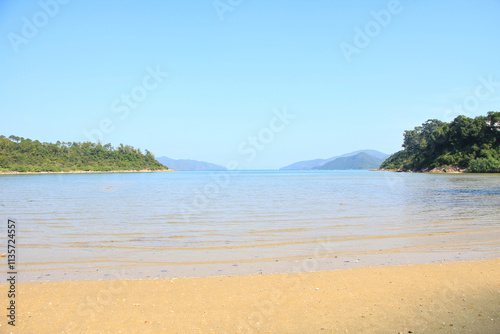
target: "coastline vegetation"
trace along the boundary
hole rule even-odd
[[[83,142],[61,142],[51,143],[35,141],[11,135],[10,137],[0,136],[0,171],[7,172],[61,172],[84,171],[96,171],[103,172],[110,171],[167,170],[168,168],[157,161],[152,153],[147,150],[143,153],[138,149],[122,144],[115,149],[111,144],[102,145],[101,143]]]
[[[405,131],[404,136],[403,150],[397,152],[383,162],[380,168],[407,171],[428,171],[432,169],[447,166],[456,166],[469,172],[500,172],[500,112],[488,112],[486,116],[481,116],[470,118],[462,115],[457,117],[450,123],[432,119],[411,130]]]

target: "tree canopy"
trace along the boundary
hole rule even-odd
[[[0,136],[0,171],[37,172],[86,171],[144,170],[163,170],[168,168],[156,161],[154,155],[146,149],[144,154],[139,150],[127,145],[120,144],[116,149],[110,144],[103,145],[99,143],[85,142],[61,142],[51,143],[35,141],[11,135],[10,137]]]
[[[404,141],[402,146],[404,149],[392,155],[382,164],[381,168],[419,171],[446,166],[457,166],[471,172],[500,172],[500,112],[488,112],[486,116],[481,116],[470,118],[462,115],[455,118],[452,122],[448,123],[432,119],[415,128],[404,132]]]

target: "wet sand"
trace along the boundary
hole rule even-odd
[[[54,220],[43,222],[44,226],[61,231],[61,236],[48,235],[37,241],[34,237],[22,239],[24,255],[17,265],[24,283],[135,279],[157,279],[190,277],[237,276],[284,273],[303,271],[325,271],[371,267],[488,260],[498,258],[500,229],[475,230],[475,225],[461,227],[460,231],[437,232],[438,228],[445,229],[456,228],[457,224],[467,224],[467,222],[432,222],[434,233],[408,233],[390,235],[350,236],[344,235],[352,225],[343,227],[333,226],[320,229],[280,229],[278,234],[270,230],[239,233],[243,237],[250,236],[245,240],[231,240],[227,237],[214,240],[190,237],[193,230],[173,235],[159,231],[152,237],[146,233],[97,233],[97,229],[75,233],[66,232],[72,227],[64,220],[60,221]],[[0,268],[0,275],[7,274],[8,268]],[[34,235],[28,230],[24,230],[23,235]],[[258,238],[252,239],[252,235],[260,234]],[[314,237],[322,233],[323,237]],[[340,235],[334,236],[335,230]]]
[[[27,283],[17,285],[17,325],[13,333],[257,333],[498,333],[500,326],[500,259],[485,261],[386,267],[377,267],[306,273],[221,277],[133,280]],[[12,329],[2,316],[0,333],[9,333]],[[0,301],[6,307],[8,286],[3,284],[0,288],[4,292]]]

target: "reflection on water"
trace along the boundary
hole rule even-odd
[[[22,281],[116,278],[117,273],[129,278],[222,275],[333,269],[360,266],[498,257],[500,230],[498,224],[500,197],[500,175],[415,174],[357,171],[312,171],[290,172],[249,171],[243,172],[114,173],[108,174],[22,175],[0,175],[1,209],[5,220],[9,217],[18,220],[19,266]],[[2,226],[1,243],[6,244],[6,226]]]

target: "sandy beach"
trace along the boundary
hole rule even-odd
[[[225,277],[136,280],[125,280],[35,283],[17,284],[17,314],[15,330],[2,319],[0,333],[256,333],[498,333],[500,326],[500,259],[485,261],[386,267],[375,267],[322,272]],[[8,285],[2,284],[3,305],[8,305],[7,293]]]

